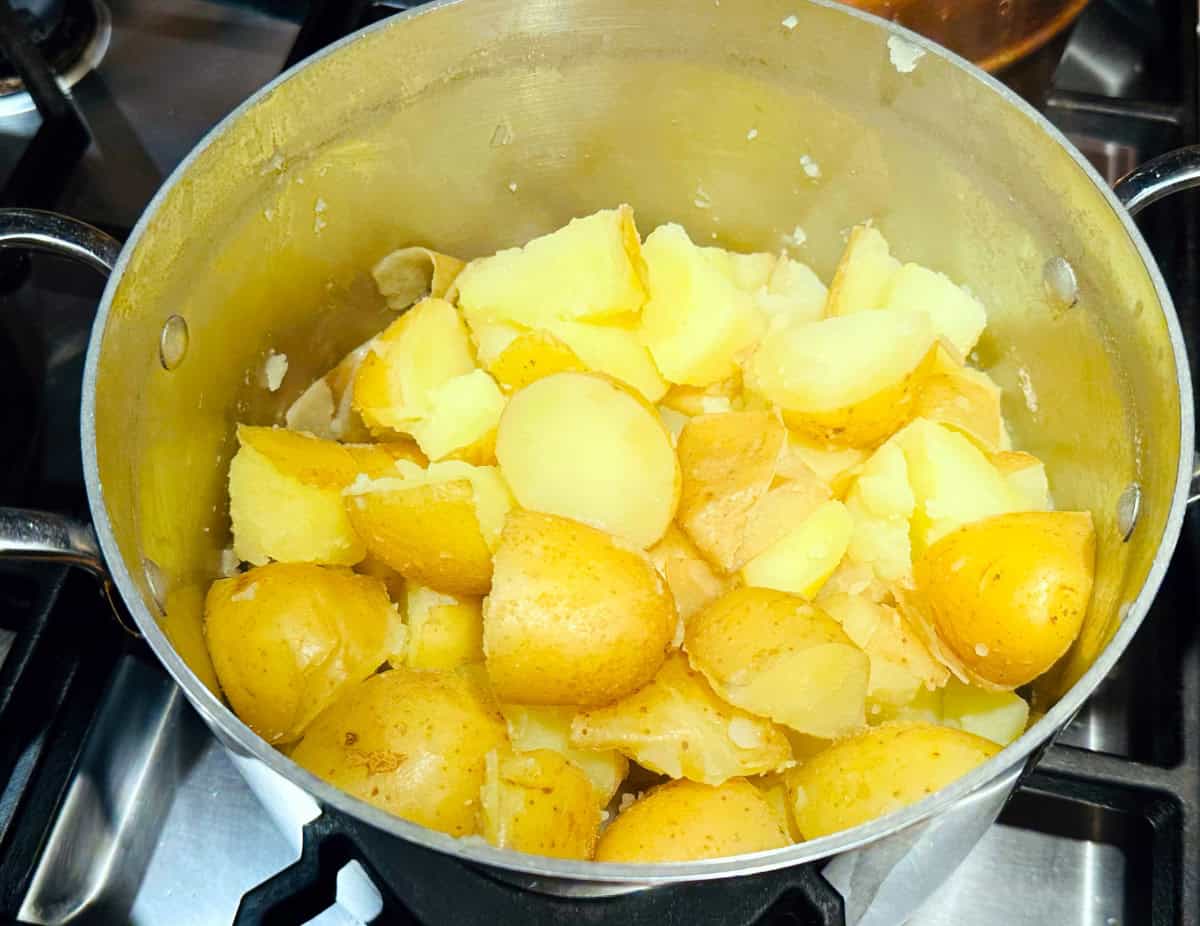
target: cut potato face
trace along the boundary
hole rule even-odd
[[[1000,404],[1001,390],[987,375],[964,366],[952,365],[942,360],[938,369],[925,380],[916,398],[915,416],[953,428],[972,440],[983,452],[992,454],[1000,452],[1006,443],[1007,437]]]
[[[641,335],[663,377],[671,383],[704,387],[734,375],[739,355],[755,344],[766,326],[750,294],[737,285],[704,250],[695,246],[679,225],[663,225],[647,236],[643,252],[647,264],[650,296],[641,315]]]
[[[569,707],[514,705],[502,705],[501,709],[507,722],[509,737],[514,749],[521,751],[552,750],[560,754],[584,773],[592,784],[597,807],[602,807],[608,804],[625,778],[629,767],[627,758],[615,750],[576,749],[569,744],[571,724],[577,709]]]
[[[802,478],[803,473],[812,473],[829,487],[834,497],[843,498],[856,472],[856,468],[868,458],[868,452],[858,448],[813,444],[789,433],[788,440],[780,460],[777,475],[782,478],[795,479]]]
[[[884,308],[893,311],[923,311],[928,314],[939,336],[946,339],[962,357],[967,356],[974,347],[986,325],[986,313],[983,304],[971,294],[942,274],[916,264],[909,263],[900,268],[890,281]]]
[[[285,744],[296,740],[315,717],[351,687],[375,671],[387,656],[390,626],[398,619],[381,580],[309,564],[277,564],[257,567],[238,576],[212,583],[205,604],[205,637],[222,690],[239,717],[268,743]]]
[[[1034,456],[1026,453],[1010,451],[996,454],[989,459],[1005,479],[1009,486],[1023,502],[1022,508],[1035,511],[1045,511],[1054,509],[1044,464]]]
[[[573,352],[587,370],[607,375],[633,389],[648,402],[653,403],[662,398],[668,390],[668,384],[659,373],[649,352],[642,343],[636,328],[631,326],[599,325],[568,321],[549,322],[549,330]]]
[[[828,295],[826,287],[807,265],[787,257],[780,257],[766,285],[757,289],[755,293],[755,304],[768,320],[768,326],[772,331],[798,324],[816,321],[824,317]]]
[[[422,247],[404,247],[390,253],[378,261],[372,269],[372,275],[380,292],[393,310],[402,310],[427,297],[440,299],[444,298],[465,264],[459,259]]]
[[[505,404],[505,399],[496,383],[488,373],[477,369],[447,381],[430,392],[431,410],[427,416],[411,425],[410,430],[424,454],[431,460],[438,461],[450,457],[461,458],[473,463],[483,465],[494,461],[494,448],[498,423]]]
[[[673,524],[662,540],[648,551],[648,555],[656,568],[666,581],[674,599],[681,622],[684,622],[700,609],[723,594],[729,581],[718,576],[683,532]],[[675,642],[682,643],[681,635]]]
[[[992,689],[1015,689],[1044,673],[1064,654],[1079,632],[1089,603],[1095,567],[1095,533],[1090,512],[1025,512],[997,516],[974,522],[942,537],[915,564],[916,591],[913,599],[939,645],[941,655],[968,680]]]
[[[863,466],[847,492],[845,504],[853,525],[847,553],[851,560],[869,567],[879,579],[885,582],[904,582],[911,585],[912,560],[910,525],[916,502],[909,479],[908,464],[903,451],[895,441],[890,441],[879,448]]]
[[[932,724],[898,723],[872,728],[836,743],[787,774],[794,819],[803,839],[810,840],[859,825],[920,801],[998,753],[999,745],[966,732]]]
[[[717,784],[736,776],[758,774],[787,768],[793,760],[785,734],[767,720],[744,711],[718,698],[701,674],[689,668],[687,658],[677,653],[670,655],[651,683],[613,704],[580,713],[572,723],[571,744],[577,748],[616,749],[645,768],[672,777]]]
[[[788,592],[807,599],[813,598],[840,563],[847,549],[853,530],[853,521],[845,506],[840,501],[830,500],[819,505],[796,526],[742,566],[741,576],[746,585]]]
[[[893,279],[901,268],[901,263],[891,255],[889,246],[883,235],[871,225],[854,226],[836,269],[830,286],[826,314],[830,316],[840,316],[883,307]]]
[[[717,693],[730,703],[804,734],[825,738],[842,736],[863,726],[871,663],[838,624],[821,610],[792,595],[761,588],[740,588],[732,591],[693,617],[686,628],[685,647],[690,663],[706,677]]]
[[[652,790],[621,812],[600,838],[595,857],[598,862],[654,862],[685,861],[765,851],[786,846],[790,841],[774,809],[754,786],[741,779],[734,779],[716,787],[685,781],[670,782]]]
[[[480,810],[482,834],[493,845],[531,854],[562,858],[591,859],[601,820],[600,809],[595,802],[592,785],[585,774],[556,752],[545,750],[516,753],[504,747],[487,754]]]
[[[986,691],[951,678],[942,694],[942,723],[987,739],[1001,746],[1006,746],[1016,740],[1026,729],[1030,715],[1028,703],[1013,691]]]
[[[567,226],[516,248],[470,262],[455,280],[459,304],[474,326],[478,322],[497,321],[538,329],[553,319],[600,320],[633,315],[640,310],[646,297],[641,247],[632,212],[628,205],[571,221]]]
[[[584,524],[551,515],[515,510],[508,516],[496,554],[493,587],[484,604],[484,645],[487,667],[496,695],[503,703],[588,706],[612,702],[649,681],[661,665],[676,628],[676,613],[669,591],[645,555]]]
[[[475,833],[487,753],[505,745],[505,729],[501,717],[469,675],[458,672],[426,672],[394,668],[355,685],[312,723],[290,757],[310,772],[357,797],[401,817],[457,837]]]
[[[680,468],[668,433],[656,412],[624,387],[596,374],[561,373],[538,380],[512,396],[500,421],[496,449],[500,469],[521,507],[576,520],[606,530],[643,549],[660,539],[674,515],[679,494]]]
[[[720,272],[726,276],[739,289],[753,293],[767,285],[777,264],[776,255],[768,253],[738,253],[715,247],[705,247],[700,249]]]
[[[404,664],[413,669],[436,670],[447,670],[483,661],[481,601],[477,598],[459,597],[444,594],[410,582],[406,590],[406,618],[408,630]]]
[[[581,372],[585,370],[583,362],[563,341],[546,331],[534,331],[519,333],[514,332],[514,337],[496,353],[495,358],[485,360],[482,342],[480,349],[480,360],[503,387],[509,391],[516,391],[546,376],[562,372]]]

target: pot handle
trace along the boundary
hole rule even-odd
[[[0,508],[0,559],[13,559],[51,561],[82,568],[101,578],[107,576],[94,532],[90,524],[55,513],[12,508]],[[120,242],[89,224],[51,212],[16,208],[0,210],[0,249],[15,248],[38,250],[74,259],[87,264],[106,276],[112,271],[121,249]]]

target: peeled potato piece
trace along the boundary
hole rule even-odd
[[[773,253],[739,253],[716,247],[705,247],[699,249],[717,269],[740,289],[753,293],[766,286],[776,266],[777,258]]]
[[[560,754],[584,773],[592,784],[597,806],[602,807],[607,805],[625,778],[629,765],[625,756],[615,750],[576,749],[569,744],[571,724],[576,712],[576,708],[551,706],[502,705],[501,709],[507,721],[509,737],[514,749],[521,751],[552,750]]]
[[[679,467],[669,435],[656,412],[624,387],[596,374],[560,373],[537,380],[512,396],[500,420],[496,448],[500,468],[519,504],[525,508],[569,518],[606,530],[641,548],[649,547],[661,537],[674,516],[680,485]]]
[[[894,441],[889,441],[880,447],[862,466],[847,492],[845,504],[853,525],[847,551],[849,560],[869,567],[878,578],[885,582],[903,581],[911,584],[912,560],[910,525],[916,503],[909,479],[908,463],[902,448]]]
[[[686,628],[685,645],[690,663],[708,679],[715,691],[729,703],[778,722],[800,733],[825,738],[839,737],[862,726],[871,662],[829,615],[799,598],[773,590],[747,587],[733,590],[693,617]]]
[[[491,592],[484,604],[484,651],[493,688],[501,701],[528,704],[587,706],[612,702],[649,681],[662,663],[676,626],[676,613],[669,591],[643,552],[627,547],[603,532],[568,519],[516,509],[507,518],[495,556],[495,573]]]
[[[427,415],[408,426],[425,456],[435,461],[451,457],[482,465],[493,462],[497,426],[505,404],[505,399],[496,383],[489,374],[481,370],[474,370],[447,381],[429,393],[431,407]]]
[[[548,329],[576,355],[587,370],[607,375],[633,389],[649,403],[657,402],[668,391],[668,384],[659,373],[649,352],[639,338],[637,329],[631,326],[603,325],[569,321],[553,321],[548,324]]]
[[[986,691],[951,678],[942,694],[942,723],[990,740],[1002,746],[1006,746],[1017,739],[1026,729],[1030,713],[1028,703],[1013,691]]]
[[[620,813],[600,838],[594,860],[606,862],[659,862],[696,860],[764,851],[789,845],[790,841],[774,809],[754,786],[741,779],[733,779],[715,787],[684,780],[670,782],[653,789]]]
[[[1050,510],[1054,508],[1050,493],[1049,486],[1044,464],[1036,457],[1026,453],[1009,451],[993,455],[990,460],[1014,492],[1025,503],[1022,507],[1031,510]]]
[[[413,669],[446,670],[483,661],[481,600],[477,598],[452,596],[409,582],[406,592],[407,645],[404,655],[404,664]]]
[[[484,837],[495,846],[532,854],[564,858],[591,859],[601,820],[600,808],[595,801],[592,785],[585,774],[557,753],[547,750],[515,753],[504,747],[488,753],[481,795],[481,826]]]
[[[571,744],[579,748],[617,749],[648,770],[716,785],[732,777],[785,769],[791,764],[791,752],[785,734],[768,721],[736,708],[716,696],[702,675],[689,668],[687,659],[680,653],[671,654],[651,683],[617,702],[579,714],[572,723]]]
[[[755,304],[768,319],[769,328],[776,330],[796,324],[818,320],[824,316],[828,293],[827,289],[817,276],[806,264],[786,257],[781,257],[775,266],[767,283],[755,292]]]
[[[491,588],[492,552],[512,499],[503,480],[495,467],[476,467],[457,461],[433,463],[426,470],[401,460],[397,465],[398,477],[372,480],[363,478],[345,490],[345,511],[370,553],[410,580],[451,595],[484,595]]]
[[[423,247],[411,246],[393,251],[378,261],[371,270],[379,291],[392,309],[401,310],[426,297],[443,299],[465,264],[461,260]]]
[[[487,753],[505,745],[505,729],[501,717],[469,674],[392,669],[353,686],[342,698],[322,713],[310,726],[290,757],[310,772],[357,797],[413,822],[459,837],[475,833]]]
[[[856,468],[867,459],[868,453],[862,449],[810,443],[790,433],[776,472],[782,478],[797,478],[797,471],[812,473],[829,487],[835,497],[842,499],[856,473]]]
[[[1067,651],[1080,629],[1089,604],[1095,566],[1095,532],[1089,512],[1026,512],[996,516],[972,523],[942,537],[915,564],[916,591],[913,598],[940,645],[942,655],[969,680],[991,689],[1014,689],[1042,675]]]
[[[882,308],[893,279],[902,266],[891,254],[887,241],[877,229],[869,225],[860,225],[853,228],[830,284],[826,313],[830,316],[841,316],[869,309]]]
[[[741,400],[742,384],[740,375],[735,375],[729,378],[703,387],[672,385],[660,400],[660,405],[680,413],[690,418],[702,415],[714,415],[737,410]]]
[[[744,564],[740,575],[747,585],[789,592],[807,599],[813,598],[841,561],[847,549],[853,530],[853,522],[844,505],[835,499],[822,503],[767,548]]]
[[[931,724],[897,723],[869,729],[834,744],[787,774],[794,820],[805,841],[851,828],[913,804],[958,778],[1000,751],[998,744],[965,732]]]
[[[339,569],[329,569],[314,565],[277,563],[258,567],[236,577],[213,582],[205,603],[205,638],[221,688],[239,717],[268,743],[283,744],[298,739],[313,718],[347,690],[377,669],[388,654],[391,624],[400,621],[381,581]]]

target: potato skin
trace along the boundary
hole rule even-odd
[[[810,840],[859,825],[923,799],[995,755],[1001,749],[997,744],[963,731],[928,723],[897,723],[871,728],[832,745],[786,774],[794,821],[803,838]]]
[[[1095,532],[1090,513],[1052,511],[1003,514],[969,524],[942,537],[919,558],[914,568],[917,607],[935,633],[942,653],[956,661],[971,681],[995,689],[1013,689],[1043,674],[1064,654],[1079,633],[1090,599],[1095,567]]]
[[[496,695],[501,701],[525,704],[592,706],[611,702],[647,683],[662,663],[676,627],[676,613],[670,593],[644,553],[623,545],[600,530],[557,516],[514,510],[506,521],[497,550],[492,590],[484,605],[484,647],[486,663]]]
[[[620,813],[602,835],[596,849],[595,860],[605,862],[645,862],[688,861],[757,852],[783,847],[790,843],[779,816],[759,790],[743,779],[732,779],[719,786],[711,786],[685,780],[673,781],[655,788]]]
[[[500,705],[507,724],[509,737],[514,749],[523,752],[550,750],[561,755],[584,773],[592,784],[597,806],[602,807],[608,804],[628,772],[629,764],[625,756],[615,750],[574,749],[569,742],[572,721],[576,711],[569,707],[513,705]]]
[[[255,568],[234,578],[218,580],[209,588],[205,608],[205,635],[216,674],[227,697],[238,716],[268,742],[277,745],[297,740],[311,720],[345,691],[377,669],[386,656],[389,623],[399,620],[380,579],[314,565],[277,563]]]
[[[468,672],[426,672],[401,668],[374,675],[354,687],[312,723],[290,757],[310,772],[353,795],[401,817],[458,837],[477,831],[477,812],[487,752],[506,744],[504,721]]]

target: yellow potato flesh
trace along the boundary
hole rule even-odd
[[[833,618],[797,597],[765,588],[736,588],[693,617],[686,627],[685,646],[690,663],[706,677],[717,693],[729,703],[808,735],[829,738],[846,734],[865,724],[864,710],[871,663]]]
[[[800,835],[792,819],[791,802],[786,783],[786,773],[771,773],[746,779],[757,789],[774,811],[792,842],[800,841]]]
[[[911,581],[912,555],[910,536],[910,523],[916,503],[909,480],[908,463],[900,446],[892,440],[879,448],[865,463],[847,492],[845,504],[854,524],[847,550],[849,559],[867,566],[884,582]]]
[[[666,581],[674,599],[680,619],[685,622],[694,613],[721,595],[726,589],[727,581],[717,575],[683,532],[673,524],[662,540],[647,552],[655,567]]]
[[[990,457],[992,463],[1005,479],[1009,486],[1024,503],[1023,508],[1038,511],[1052,510],[1054,506],[1051,498],[1047,476],[1044,464],[1034,456],[1026,453],[1009,451],[996,454]]]
[[[514,749],[521,751],[552,750],[560,754],[584,773],[592,784],[597,807],[607,805],[628,773],[629,764],[625,756],[615,750],[578,749],[571,746],[569,740],[572,721],[576,714],[576,708],[549,706],[501,705],[507,723],[509,738]]]
[[[518,390],[546,376],[562,372],[581,372],[586,368],[569,346],[547,331],[533,331],[518,334],[498,354],[495,359],[487,363],[488,370],[500,384],[510,391]],[[479,359],[484,360],[482,347]]]
[[[377,669],[387,655],[389,627],[397,618],[381,580],[309,564],[277,563],[255,568],[234,578],[215,581],[207,594],[205,609],[205,637],[220,686],[239,717],[268,743],[285,744],[299,737],[314,717],[348,689]]]
[[[483,661],[482,640],[482,605],[480,599],[446,595],[410,582],[406,591],[407,644],[403,663],[412,669],[445,670]]]
[[[767,318],[769,327],[774,330],[821,319],[825,314],[828,290],[808,265],[783,256],[775,266],[766,285],[755,292],[755,304]]]
[[[679,466],[669,436],[655,411],[620,385],[595,374],[560,373],[540,379],[513,395],[501,418],[495,447],[500,469],[521,507],[569,518],[606,530],[644,549],[659,540],[673,518],[679,493]]]
[[[969,679],[996,689],[1013,689],[1043,674],[1063,655],[1077,636],[1089,604],[1095,566],[1095,533],[1090,512],[1024,512],[993,517],[967,525],[936,542],[915,564],[916,601],[942,647],[965,671]]]
[[[986,325],[986,313],[983,304],[971,294],[944,275],[922,266],[910,263],[900,268],[890,281],[883,308],[893,311],[923,311],[928,314],[938,335],[946,339],[962,357],[967,356],[974,347]]]
[[[555,321],[548,324],[550,331],[576,355],[587,370],[605,374],[635,390],[649,403],[657,402],[668,391],[668,384],[659,373],[649,352],[642,343],[635,328],[611,325],[607,326],[567,321]]]
[[[397,462],[403,460],[420,467],[427,466],[428,460],[411,438],[380,443],[362,444],[341,444],[353,459],[357,474],[364,474],[371,478],[380,478],[395,475],[397,471]]]
[[[768,253],[739,253],[715,247],[705,247],[699,249],[718,270],[740,289],[753,293],[768,284],[777,262],[776,255]]]
[[[936,373],[927,378],[921,386],[916,398],[915,417],[931,420],[958,430],[973,441],[986,453],[1000,452],[1006,443],[1007,436],[1001,412],[1001,390],[986,375],[965,366],[952,371]]]
[[[768,721],[740,709],[718,698],[701,674],[692,670],[682,653],[671,654],[651,683],[611,705],[583,712],[572,723],[571,744],[579,748],[616,749],[643,767],[672,777],[717,784],[736,776],[757,774],[784,769],[791,764],[791,752],[785,734]]]
[[[951,678],[942,694],[942,723],[990,740],[1002,746],[1006,746],[1017,739],[1025,730],[1029,719],[1029,704],[1013,691],[986,691]]]
[[[430,392],[431,411],[428,416],[410,425],[410,430],[424,454],[431,460],[436,461],[452,456],[464,458],[476,464],[485,464],[492,461],[497,426],[506,401],[490,374],[481,370],[474,370],[448,381]]]
[[[1000,748],[997,744],[965,732],[937,725],[896,723],[870,729],[838,742],[787,774],[795,822],[804,839],[810,840],[865,823],[914,803],[939,790],[994,755]]]
[[[612,702],[649,681],[662,663],[676,627],[676,613],[669,591],[643,552],[627,547],[603,532],[568,519],[516,509],[508,516],[495,557],[495,570],[491,593],[484,602],[484,651],[493,687],[500,701],[527,704],[587,706]]]
[[[601,816],[591,784],[586,775],[555,752],[544,750],[515,753],[506,748],[488,753],[481,795],[482,835],[495,846],[532,854],[563,858],[590,859],[596,842]]]
[[[353,686],[341,699],[321,714],[310,726],[290,757],[310,772],[357,797],[401,817],[459,837],[476,832],[480,793],[484,779],[486,754],[506,743],[503,720],[468,675],[455,672],[426,672],[394,668]]]
[[[685,781],[670,782],[654,789],[620,813],[602,835],[596,849],[595,861],[614,862],[657,862],[697,860],[764,851],[789,845],[790,841],[774,809],[755,787],[743,780],[735,779],[716,787]]]
[[[787,444],[781,457],[777,474],[782,477],[794,478],[801,467],[815,475],[829,487],[835,497],[842,498],[855,475],[855,469],[867,459],[868,453],[862,449],[810,443],[789,433]]]
[[[900,262],[891,256],[887,241],[878,230],[868,225],[860,225],[853,228],[830,284],[826,315],[838,316],[882,307],[893,279],[901,267]]]
[[[795,527],[758,555],[746,562],[741,571],[742,578],[747,585],[793,593],[807,599],[813,599],[845,555],[853,530],[853,522],[844,505],[835,499],[821,504]]]

